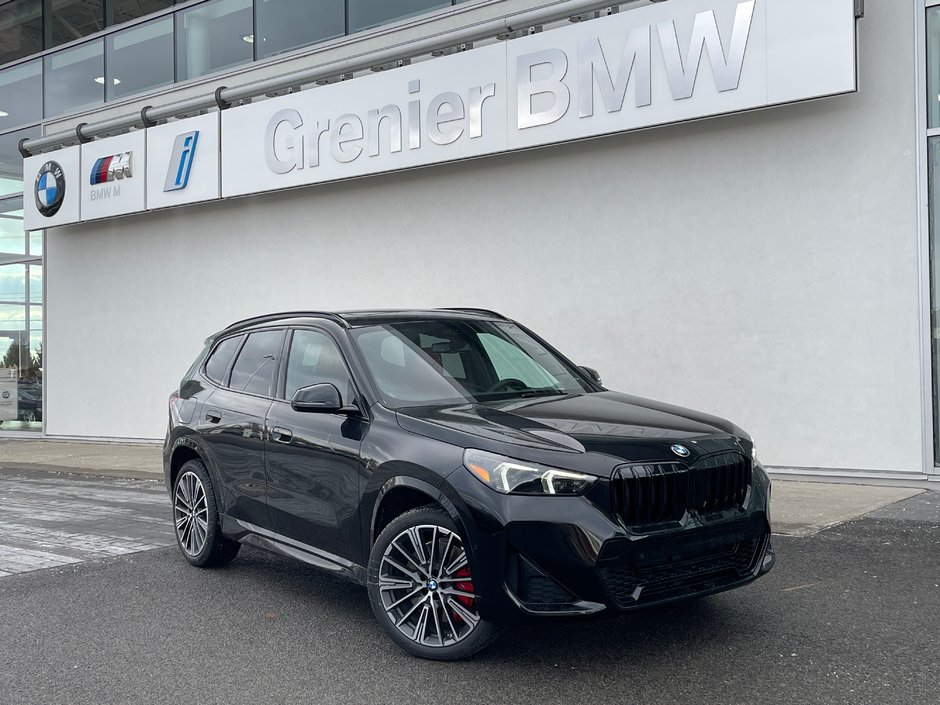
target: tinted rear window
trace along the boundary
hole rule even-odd
[[[233,367],[229,386],[233,389],[261,395],[270,395],[277,368],[277,357],[280,351],[284,331],[264,331],[249,335]]]
[[[205,369],[206,375],[209,379],[218,384],[224,384],[224,377],[234,355],[243,336],[237,336],[223,340],[220,342],[210,356],[206,364]]]

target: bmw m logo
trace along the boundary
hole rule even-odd
[[[690,451],[684,445],[676,444],[671,446],[671,451],[678,456],[684,458],[689,457]]]
[[[126,178],[130,178],[133,176],[132,165],[132,151],[100,158],[95,162],[90,175],[90,185],[97,185]]]
[[[58,212],[64,199],[66,184],[62,167],[56,161],[49,161],[41,167],[36,178],[34,190],[35,201],[38,212],[45,217],[52,217]]]

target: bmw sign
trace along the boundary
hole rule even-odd
[[[65,196],[66,183],[63,170],[59,163],[50,160],[41,167],[36,178],[34,190],[36,206],[40,214],[45,217],[52,217],[59,211]]]

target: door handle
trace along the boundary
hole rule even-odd
[[[220,422],[222,418],[222,412],[214,409],[206,410],[205,420],[209,422],[216,424]]]
[[[288,444],[292,441],[293,435],[292,431],[288,429],[280,427],[272,427],[272,436],[274,441],[281,443]]]

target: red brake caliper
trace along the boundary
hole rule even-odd
[[[455,588],[463,592],[473,593],[473,585],[470,572],[468,566],[464,566],[454,573],[454,577],[467,579],[455,583]],[[474,600],[470,597],[459,595],[454,598],[465,607],[472,608]],[[461,622],[465,621],[460,616],[458,612],[453,611],[454,618]]]

